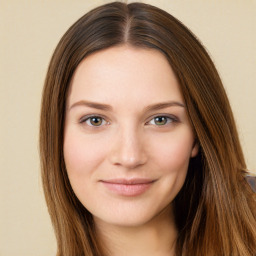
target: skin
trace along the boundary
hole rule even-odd
[[[176,232],[171,203],[184,184],[190,158],[195,156],[198,152],[198,146],[194,141],[194,135],[187,115],[185,103],[179,88],[178,82],[170,65],[164,56],[156,50],[136,48],[126,45],[122,45],[94,53],[81,62],[76,70],[71,83],[67,101],[64,138],[64,158],[71,185],[77,197],[82,203],[93,215],[98,234],[110,255],[171,255],[176,236]],[[113,179],[122,178],[128,180],[139,178],[152,180],[148,188],[143,192],[136,195],[124,195],[110,189],[104,182]]]

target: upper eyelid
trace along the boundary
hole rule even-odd
[[[153,115],[149,117],[145,120],[145,123],[147,123],[151,121],[153,119],[157,117],[165,117],[173,119],[177,121],[179,121],[179,119],[176,115],[164,113],[160,113]],[[89,115],[85,115],[80,118],[79,119],[79,123],[83,122],[92,117],[99,117],[103,119],[108,123],[110,123],[109,118],[108,119],[105,115],[99,114],[87,114]]]
[[[102,128],[107,125],[109,125],[109,122],[103,117],[99,115],[86,115],[79,119],[78,123],[81,125],[85,125],[86,126],[90,129],[96,129],[94,128],[98,129]],[[91,118],[95,117],[102,118],[105,123],[101,124],[97,126],[98,125],[91,125],[86,122]]]
[[[165,117],[176,120],[178,121],[179,119],[176,115],[170,114],[165,114],[167,113],[163,114],[156,114],[146,119],[149,120],[145,122],[148,122],[157,117]]]
[[[107,120],[108,119],[104,116],[99,114],[88,114],[90,115],[85,115],[80,118],[79,117],[79,122],[81,122],[85,121],[90,118],[93,117],[98,117],[104,119],[106,122]]]

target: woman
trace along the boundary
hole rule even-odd
[[[58,255],[100,255],[193,255],[200,256],[239,255],[253,256],[256,252],[256,222],[255,195],[246,180],[246,167],[231,109],[219,76],[205,49],[188,29],[176,19],[162,10],[152,6],[140,3],[127,4],[116,2],[98,7],[81,18],[67,31],[56,48],[47,73],[43,95],[40,132],[40,144],[43,184],[47,203],[57,239]]]

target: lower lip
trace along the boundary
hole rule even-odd
[[[153,182],[149,183],[135,184],[122,184],[112,183],[102,182],[104,185],[106,187],[111,191],[119,195],[124,196],[130,196],[130,197],[134,196],[138,196],[144,193],[145,192],[152,186]]]

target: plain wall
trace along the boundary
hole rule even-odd
[[[40,166],[38,154],[38,135],[41,94],[45,75],[50,58],[56,45],[60,38],[70,25],[89,10],[99,5],[110,1],[78,0],[0,0],[0,165],[0,256],[36,256],[55,255],[56,246],[53,232],[44,199],[40,178]],[[208,50],[214,61],[219,71],[231,102],[249,169],[256,171],[256,84],[256,1],[248,0],[150,0],[141,2],[153,4],[169,12],[186,24],[201,40]]]

